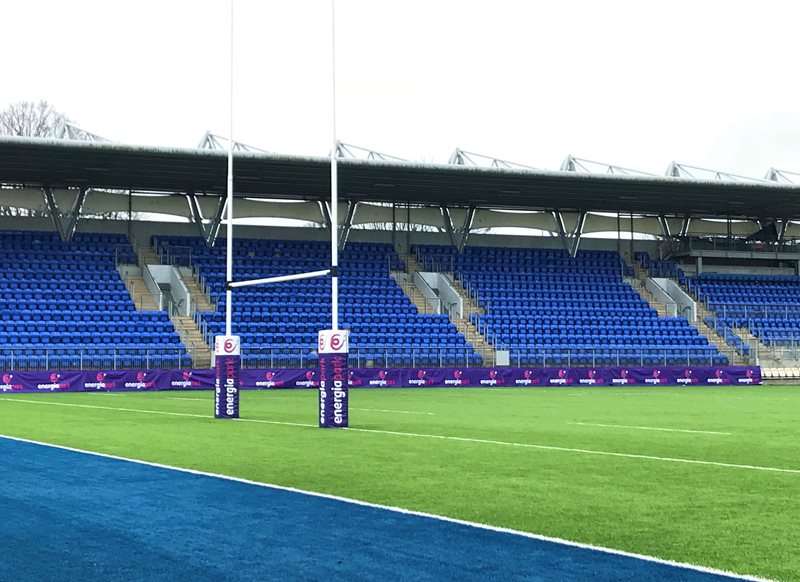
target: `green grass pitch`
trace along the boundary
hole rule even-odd
[[[241,397],[242,422],[212,419],[213,394],[205,392],[0,395],[0,430],[2,434],[320,492],[527,531],[741,573],[785,580],[800,580],[800,387],[766,387],[553,389],[415,389],[351,390],[350,403],[351,430],[316,429],[316,391],[245,391]]]

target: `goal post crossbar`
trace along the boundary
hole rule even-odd
[[[226,284],[228,289],[271,283],[275,283],[298,280],[313,278],[327,275],[331,273],[331,269],[327,269],[323,270],[294,274],[242,281],[232,281]]]

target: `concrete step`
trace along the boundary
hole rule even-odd
[[[708,314],[704,310],[701,304],[698,303],[697,322],[694,324],[697,328],[699,332],[707,337],[710,343],[716,344],[718,348],[729,356],[732,365],[743,365],[746,363],[743,357],[739,354],[730,350],[730,347],[724,338],[720,336],[711,328],[706,325],[703,319]],[[635,280],[633,281],[627,280],[631,287],[655,309],[660,317],[666,317],[666,308],[659,302],[654,297],[644,286],[643,282]],[[646,271],[642,270],[645,275]]]
[[[194,277],[182,277],[195,303],[195,309],[199,311],[212,311],[216,309],[216,305],[212,303],[202,290],[199,284]]]
[[[455,324],[456,328],[482,357],[486,365],[493,363],[495,358],[495,351],[493,347],[473,324],[468,319],[469,315],[477,313],[484,313],[484,310],[472,302],[466,291],[459,282],[452,286],[462,298],[466,317],[462,319],[451,318],[451,322]],[[436,313],[435,309],[431,307],[426,299],[413,283],[413,279],[406,279],[399,273],[392,274],[400,286],[417,306],[420,313]],[[406,257],[406,265],[408,273],[420,272],[424,269],[414,256]]]
[[[136,250],[139,261],[139,266],[143,267],[149,264],[161,264],[161,260],[157,253],[150,247],[146,246],[142,246],[136,249]]]
[[[426,314],[432,314],[437,312],[429,303],[425,297],[415,286],[412,279],[406,278],[404,273],[395,272],[391,274],[397,283],[417,308],[419,313]]]
[[[135,305],[136,310],[141,311],[158,311],[159,307],[149,290],[143,278],[139,275],[129,275],[125,280],[126,287]]]
[[[183,342],[194,356],[194,367],[210,367],[211,363],[211,348],[207,345],[201,332],[196,325],[192,317],[182,316],[173,316],[172,321]]]

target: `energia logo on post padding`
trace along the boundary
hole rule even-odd
[[[348,331],[340,331],[324,330],[319,332],[319,353],[348,353]]]

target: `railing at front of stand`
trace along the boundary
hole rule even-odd
[[[708,310],[714,312],[718,318],[729,318],[746,320],[759,319],[800,319],[800,305],[796,304],[753,304],[731,303],[712,301],[706,301],[705,305]]]
[[[472,348],[460,346],[374,346],[370,347],[350,347],[349,362],[351,367],[475,367],[492,364],[494,362],[484,362]],[[319,360],[311,345],[307,348],[251,347],[242,345],[242,366],[249,368],[293,368],[316,367]]]
[[[114,246],[115,266],[118,267],[123,264],[136,264],[136,255],[131,244],[116,244]]]
[[[627,366],[703,366],[726,365],[732,362],[733,350],[711,346],[684,348],[656,347],[616,347],[574,346],[564,347],[532,345],[505,347],[509,352],[511,366],[522,367],[528,366],[543,367],[564,366],[568,367]]]
[[[89,345],[84,346],[0,348],[0,370],[15,371],[40,370],[86,370],[159,369],[191,368],[194,359],[190,349],[144,346],[104,347]]]
[[[695,251],[731,251],[761,253],[795,253],[800,252],[800,239],[792,237],[779,242],[750,241],[739,238],[721,236],[699,237],[694,236],[690,237],[673,237],[668,248],[663,246],[663,250],[673,253]]]
[[[160,245],[159,251],[159,255],[163,264],[175,266],[193,267],[192,257],[193,247],[187,246],[165,245]]]

